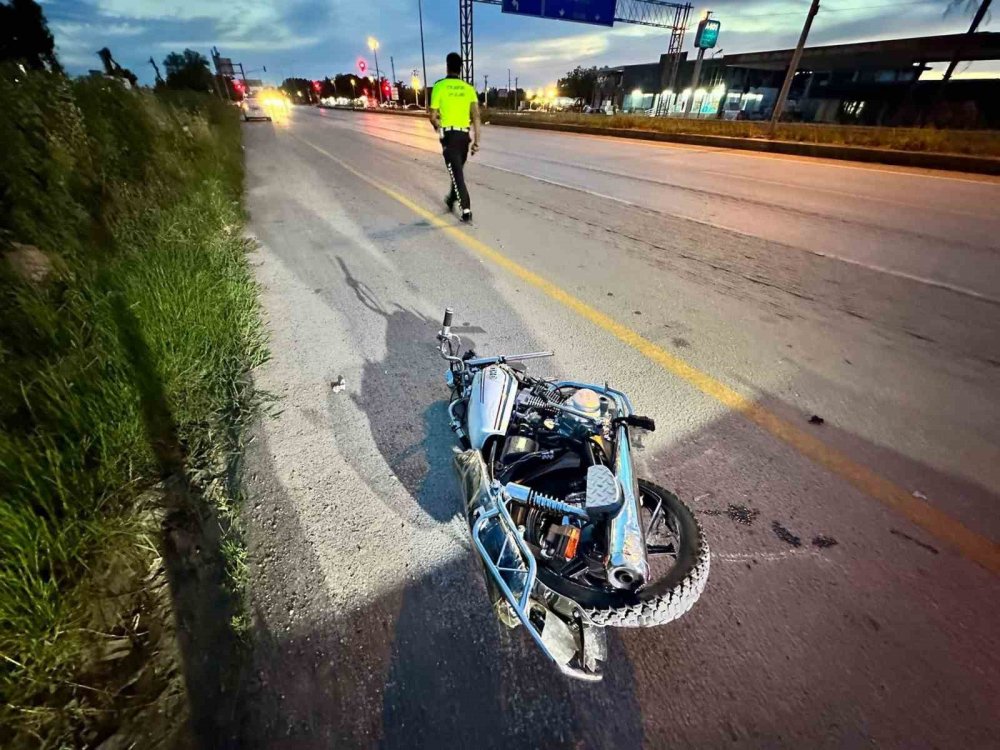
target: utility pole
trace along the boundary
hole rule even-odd
[[[397,81],[394,66],[394,60],[392,56],[390,56],[390,61],[392,74],[392,78],[391,85],[395,86]]]
[[[519,78],[515,77],[514,82],[514,111],[517,112],[518,110],[518,79]]]
[[[484,74],[484,109],[488,107],[488,74]]]
[[[426,64],[422,18],[422,0],[418,0],[418,8],[421,44],[421,48],[423,71],[423,78],[422,80],[424,92],[424,102],[426,107],[427,88],[428,84]]]
[[[508,91],[507,104],[509,105],[510,101],[511,81],[511,71],[508,67],[508,88],[507,86]]]
[[[373,37],[368,37],[368,44],[369,48],[373,53],[376,66],[376,79],[375,84],[378,91],[378,97],[380,105],[383,103],[381,80],[377,54],[377,50],[379,46],[378,40]]]
[[[814,18],[819,9],[820,0],[812,0],[797,46],[793,53],[787,72],[772,113],[771,124],[772,135],[779,121],[786,102],[792,81],[798,68],[804,46],[808,36]]]

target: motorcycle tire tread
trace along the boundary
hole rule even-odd
[[[685,576],[675,585],[658,596],[627,606],[615,608],[586,608],[585,612],[594,625],[609,627],[651,627],[663,625],[679,618],[690,610],[703,593],[708,579],[710,567],[710,549],[700,524],[690,509],[669,491],[650,482],[641,481],[665,496],[672,496],[689,515],[688,521],[693,523],[697,530],[696,535],[699,543],[694,562]]]

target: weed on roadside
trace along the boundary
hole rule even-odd
[[[267,355],[242,230],[242,171],[237,114],[221,102],[193,96],[181,105],[99,79],[75,81],[44,73],[16,77],[0,69],[0,101],[8,115],[0,120],[0,365],[0,621],[0,745],[7,747],[96,746],[115,734],[148,747],[171,744],[179,727],[160,726],[151,717],[185,709],[181,658],[176,652],[163,532],[181,496],[199,513],[220,517],[222,553],[234,593],[247,585],[232,474],[238,461],[240,428],[250,419],[256,404],[248,372]],[[25,247],[46,260],[44,274],[26,278],[13,260]]]

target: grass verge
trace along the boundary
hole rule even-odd
[[[22,747],[96,746],[111,736],[146,747],[171,744],[177,735],[176,712],[184,709],[183,670],[176,650],[163,523],[178,511],[178,497],[196,507],[211,502],[231,571],[230,588],[240,589],[241,544],[231,478],[241,428],[254,410],[248,371],[267,356],[242,229],[242,166],[236,110],[203,97],[161,98],[101,80],[70,81],[57,75],[0,71],[0,143],[0,425],[0,746]]]
[[[512,122],[556,123],[618,129],[629,129],[674,134],[693,134],[776,140],[795,142],[880,148],[897,150],[1000,157],[1000,131],[990,131],[850,126],[800,123],[780,123],[772,134],[768,123],[745,121],[706,120],[625,115],[603,116],[572,113],[534,113],[518,114],[490,111],[489,121],[501,125]]]

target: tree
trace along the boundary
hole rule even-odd
[[[566,77],[559,79],[557,86],[560,94],[579,100],[589,99],[593,94],[597,78],[597,67],[585,68],[578,66],[574,70],[567,73]]]
[[[335,76],[333,82],[338,96],[349,98],[353,98],[359,95],[363,85],[362,80],[356,75],[352,73],[348,74],[341,73]]]
[[[164,58],[163,63],[166,73],[166,84],[169,89],[188,89],[200,91],[210,91],[212,87],[212,76],[207,58],[196,51],[186,48],[183,53],[172,52]]]
[[[53,37],[49,30],[41,7],[33,0],[11,0],[10,4],[0,3],[0,61],[10,60],[19,62],[29,68],[37,70],[47,69],[54,72],[62,72],[62,68],[55,55]]]
[[[297,77],[285,78],[279,88],[285,93],[294,101],[310,101],[312,86],[312,80]]]

